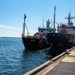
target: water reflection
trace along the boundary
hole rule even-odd
[[[23,73],[25,73],[40,65],[47,61],[49,59],[46,58],[46,54],[45,53],[41,51],[42,52],[38,51],[29,51],[23,50],[22,54],[21,65],[21,66]]]
[[[0,75],[22,75],[27,72],[36,67],[40,65],[48,60],[46,57],[46,53],[45,53],[41,51],[30,51],[32,52],[24,50],[24,48],[21,38],[0,38]]]

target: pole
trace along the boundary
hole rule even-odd
[[[56,7],[54,5],[54,34],[55,32],[55,15]]]
[[[23,35],[25,35],[25,27],[26,23],[25,25],[26,18],[26,14],[24,14],[24,18],[23,29]]]

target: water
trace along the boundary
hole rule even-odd
[[[0,75],[22,75],[34,68],[40,65],[48,60],[46,57],[46,54],[43,52],[38,51],[28,52],[25,51],[24,48],[21,38],[0,38]]]

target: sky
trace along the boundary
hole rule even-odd
[[[25,13],[27,17],[26,20],[26,24],[30,34],[32,35],[39,30],[38,29],[39,25],[41,28],[43,24],[43,18],[44,20],[44,27],[46,24],[46,22],[49,18],[52,24],[53,21],[54,7],[55,5],[56,7],[56,22],[58,23],[62,22],[63,23],[67,23],[67,20],[65,19],[64,18],[68,16],[69,12],[71,12],[71,15],[74,16],[75,16],[75,0],[0,0],[0,37],[21,37],[23,25],[24,19],[24,15]],[[75,25],[75,19],[71,20],[74,22]],[[57,25],[56,26],[57,28]]]

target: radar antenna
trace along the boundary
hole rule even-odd
[[[70,11],[68,17],[64,18],[67,19],[68,19],[68,26],[71,25],[71,19],[75,19],[74,15],[72,18]]]

